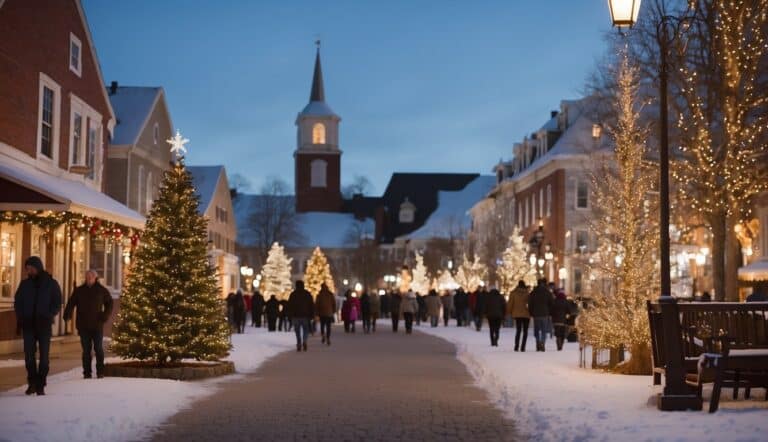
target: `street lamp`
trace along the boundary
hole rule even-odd
[[[625,26],[631,28],[637,21],[641,0],[609,0],[608,3],[613,25],[617,27],[623,27]]]

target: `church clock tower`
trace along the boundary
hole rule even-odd
[[[337,212],[341,210],[342,202],[340,187],[340,161],[342,153],[339,149],[338,130],[341,119],[325,102],[325,98],[320,56],[320,49],[318,41],[310,101],[298,115],[295,123],[297,127],[297,148],[294,154],[295,168],[296,212]]]

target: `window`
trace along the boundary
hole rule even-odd
[[[415,212],[416,208],[414,204],[410,202],[407,196],[404,201],[400,206],[398,218],[400,223],[406,224],[413,223],[415,219]]]
[[[153,129],[153,144],[156,145],[158,144],[159,136],[159,124],[157,123],[155,123]]]
[[[94,180],[100,178],[101,151],[102,145],[101,115],[75,95],[70,94],[70,129],[70,171],[72,166],[84,167],[85,177]]]
[[[70,149],[72,157],[71,164],[76,165],[80,163],[81,159],[80,159],[83,142],[82,131],[83,133],[83,116],[79,113],[73,110],[72,113],[72,137]]]
[[[546,216],[551,216],[552,208],[552,188],[551,184],[547,184],[547,197],[546,195],[547,202]]]
[[[140,213],[144,213],[144,209],[145,199],[143,196],[145,195],[145,179],[144,166],[140,164],[138,168],[137,187],[137,199],[136,197],[137,211]]]
[[[40,129],[39,136],[38,151],[44,158],[56,161],[58,146],[58,123],[60,104],[59,93],[60,89],[58,85],[51,81],[48,77],[41,73],[39,125]]]
[[[117,291],[121,285],[120,270],[121,256],[120,249],[117,245],[97,237],[92,237],[90,241],[90,268],[97,272],[102,283],[106,287]]]
[[[587,182],[582,180],[577,181],[576,204],[576,208],[580,209],[584,209],[588,208],[588,195],[589,191]]]
[[[73,72],[80,78],[82,71],[82,47],[80,39],[75,36],[74,34],[70,33],[70,38],[69,65],[69,69]]]
[[[314,123],[312,130],[312,140],[313,144],[326,144],[326,133],[325,126],[321,123]]]
[[[519,201],[517,204],[517,211],[516,215],[517,221],[517,225],[522,227],[522,216],[521,218],[522,213],[521,208],[521,204]]]
[[[310,182],[311,187],[319,188],[323,188],[327,186],[327,182],[326,178],[327,172],[327,162],[323,160],[313,160],[310,164],[311,173],[311,177]]]
[[[531,198],[532,209],[531,212],[531,224],[534,224],[536,221],[536,215],[537,217],[536,210],[537,209],[536,202],[536,196],[534,193]]]
[[[574,295],[577,295],[581,294],[582,290],[582,270],[578,268],[574,268],[573,271],[573,291]]]
[[[151,171],[147,173],[145,196],[145,207],[147,212],[149,212],[152,206],[153,202],[153,176]]]
[[[539,218],[542,218],[544,215],[544,190],[542,187],[539,192]]]
[[[86,164],[89,169],[87,176],[88,178],[93,180],[96,176],[96,163],[97,145],[99,147],[100,131],[94,120],[89,119],[88,124],[88,134],[86,156]]]
[[[10,300],[13,295],[17,287],[19,274],[17,257],[18,247],[17,227],[6,224],[0,224],[0,299]]]
[[[589,237],[587,231],[576,231],[576,238],[575,236],[576,244],[576,249],[581,252],[587,251],[589,244]]]

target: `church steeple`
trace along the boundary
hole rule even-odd
[[[325,102],[323,80],[320,56],[320,41],[318,40],[316,41],[317,47],[316,58],[315,62],[313,79],[310,97],[310,102],[316,101],[317,102]]]

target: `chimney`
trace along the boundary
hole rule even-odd
[[[551,118],[555,118],[558,114],[560,112],[556,110],[552,110],[551,113]]]
[[[116,81],[111,81],[110,87],[110,91],[109,95],[113,95],[116,93],[118,86],[118,82]]]

